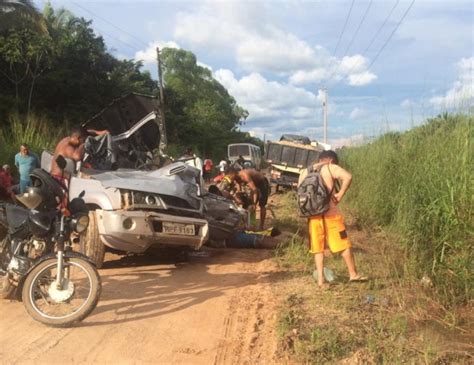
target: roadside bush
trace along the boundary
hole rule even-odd
[[[44,149],[52,150],[60,139],[66,135],[66,127],[60,128],[53,126],[52,122],[44,118],[37,116],[31,115],[28,121],[24,120],[20,115],[12,115],[7,121],[7,123],[1,123],[2,127],[0,130],[0,164],[8,164],[13,165],[15,155],[19,150],[19,146],[23,143],[28,144],[33,152],[37,154],[40,159],[41,153]]]
[[[353,174],[354,182],[346,198],[346,205],[362,223],[381,226],[400,235],[405,249],[405,257],[400,258],[400,264],[416,262],[416,265],[409,265],[408,278],[419,278],[423,275],[429,275],[443,303],[450,304],[464,303],[471,299],[474,279],[472,269],[474,243],[473,236],[473,137],[474,117],[462,115],[445,115],[428,120],[426,124],[404,133],[389,133],[366,145],[344,149],[341,153],[342,164]]]

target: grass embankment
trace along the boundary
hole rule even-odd
[[[53,150],[56,144],[61,138],[65,136],[65,132],[66,128],[59,128],[49,121],[43,118],[36,116],[30,116],[28,121],[18,116],[11,116],[9,120],[0,128],[0,165],[6,164],[13,165],[15,154],[19,152],[20,145],[24,143],[28,144],[31,151],[37,154],[40,159],[43,150]]]
[[[372,226],[377,225],[401,238],[404,250],[400,260],[399,268],[406,280],[412,279],[417,280],[423,276],[434,283],[440,301],[446,305],[466,303],[472,298],[474,280],[472,267],[474,246],[473,196],[474,192],[473,156],[474,116],[446,116],[431,120],[425,125],[402,134],[387,134],[370,144],[345,150],[341,157],[344,165],[353,173],[354,184],[347,196],[346,204],[361,223]]]
[[[348,284],[346,269],[341,257],[330,257],[325,262],[337,275],[335,285],[327,292],[317,291],[310,274],[314,268],[312,258],[307,253],[306,224],[297,217],[295,197],[292,193],[278,197],[277,222],[297,234],[277,250],[277,261],[291,271],[291,278],[282,286],[286,296],[279,314],[280,356],[287,357],[290,362],[313,363],[435,363],[469,363],[473,358],[469,331],[472,326],[472,234],[472,182],[472,118],[453,116],[430,121],[427,125],[402,134],[388,134],[368,145],[347,149],[341,155],[343,165],[353,172],[354,182],[345,200],[344,209],[347,213],[347,225],[360,271],[372,277],[368,283],[354,285]]]

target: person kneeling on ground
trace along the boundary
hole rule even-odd
[[[331,194],[331,200],[329,206],[329,210],[324,214],[310,217],[308,221],[310,244],[310,253],[314,254],[317,273],[318,286],[322,288],[325,284],[324,269],[324,253],[327,243],[332,253],[340,253],[346,263],[349,273],[349,281],[354,282],[367,281],[367,277],[360,275],[357,271],[355,261],[344,223],[343,217],[337,205],[341,201],[348,189],[352,181],[352,175],[347,171],[338,165],[338,155],[333,151],[329,150],[321,152],[319,156],[319,162],[314,165],[314,170],[319,170],[325,186]],[[307,173],[301,173],[298,185],[303,181]],[[340,183],[340,189],[336,193],[336,182]]]

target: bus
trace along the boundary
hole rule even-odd
[[[262,160],[262,156],[260,147],[249,143],[238,143],[234,144],[228,144],[228,160],[232,163],[236,162],[242,156],[244,163],[242,167],[247,168],[254,168],[260,171]]]

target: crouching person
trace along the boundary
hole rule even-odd
[[[350,241],[348,237],[344,223],[344,219],[338,207],[338,203],[342,200],[350,185],[352,180],[352,175],[347,171],[338,165],[338,158],[335,152],[330,150],[321,152],[318,163],[312,167],[313,171],[319,171],[321,179],[329,195],[328,208],[323,214],[308,217],[308,224],[310,244],[310,253],[314,254],[317,273],[318,287],[325,287],[324,266],[324,251],[328,248],[334,253],[340,253],[344,260],[349,272],[349,279],[351,282],[362,281],[366,281],[367,277],[360,275],[357,271]],[[302,174],[300,177],[299,186],[301,186],[307,174]],[[339,183],[340,189],[335,188]]]

